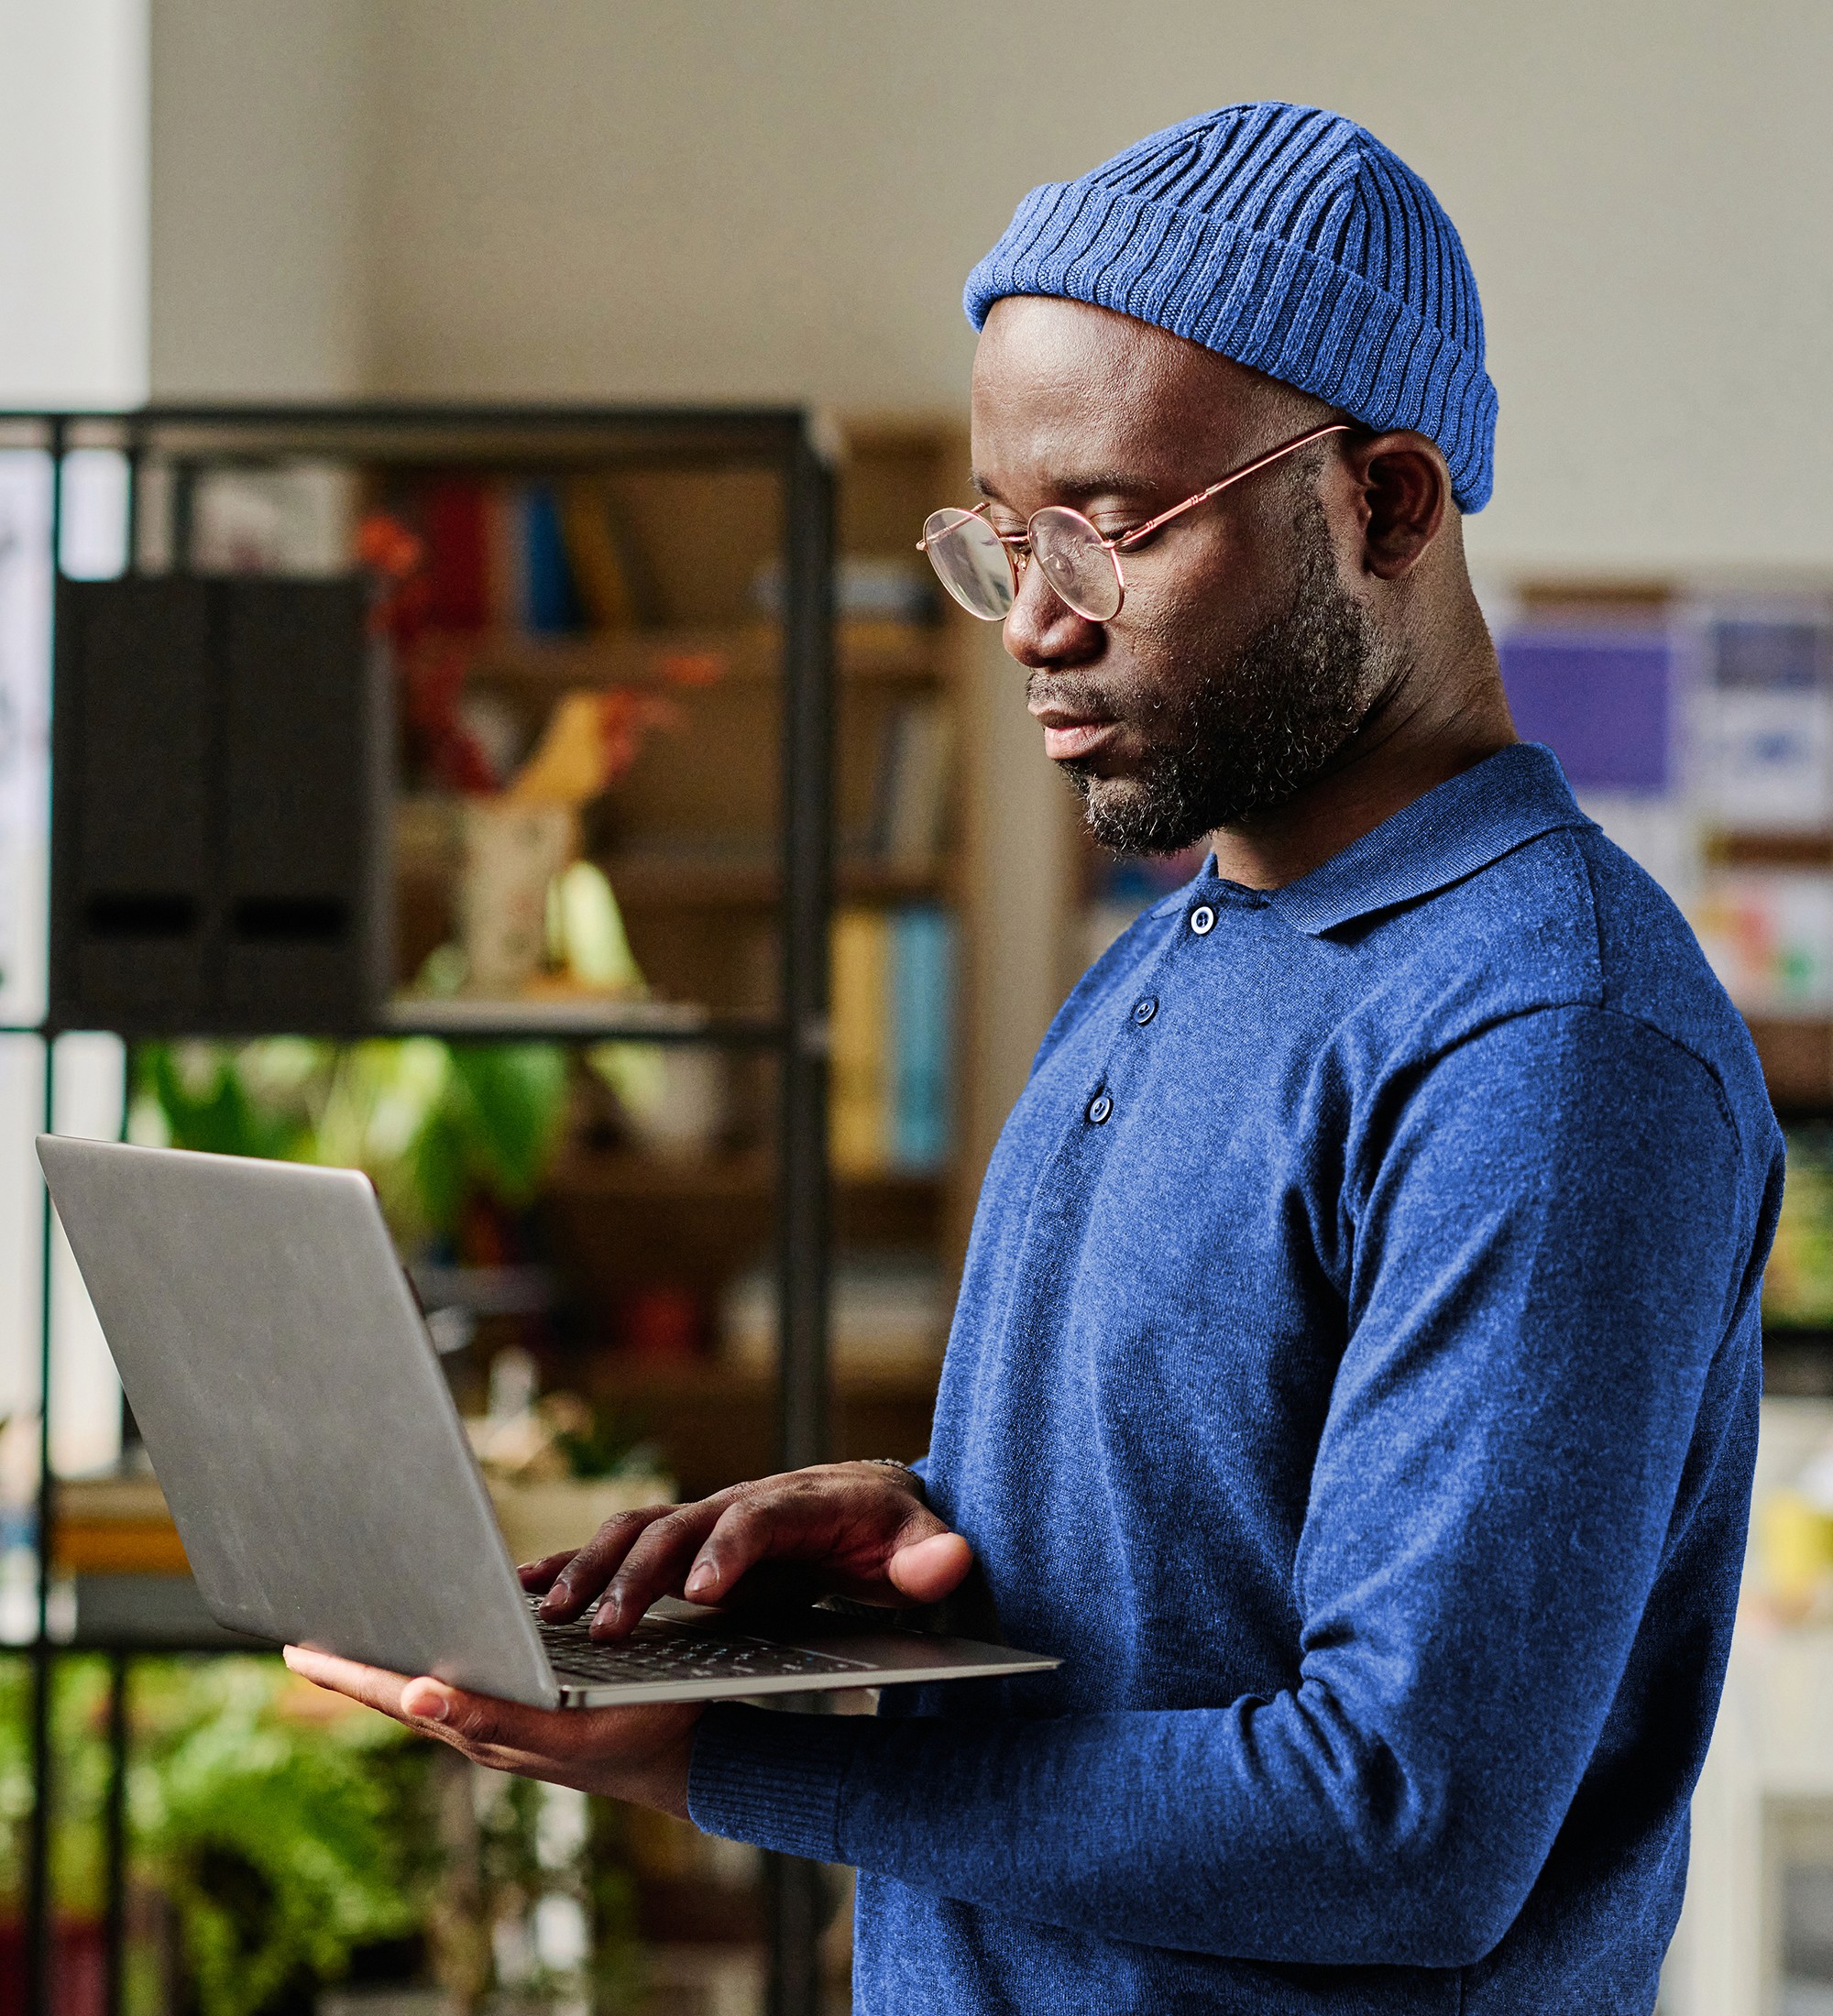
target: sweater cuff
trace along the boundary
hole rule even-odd
[[[690,1762],[687,1791],[690,1818],[704,1832],[750,1842],[778,1852],[823,1862],[840,1862],[840,1804],[843,1783],[868,1718],[773,1712],[738,1704],[716,1704],[705,1711],[697,1726]]]

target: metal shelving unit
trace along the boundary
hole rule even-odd
[[[712,1045],[774,1057],[778,1069],[775,1241],[780,1348],[775,1450],[784,1468],[822,1461],[829,1441],[829,1242],[827,952],[833,870],[833,478],[808,416],[800,410],[377,404],[153,406],[130,412],[0,412],[0,446],[41,450],[51,467],[50,565],[61,578],[65,458],[78,449],[110,448],[126,458],[128,571],[137,566],[143,476],[154,459],[179,472],[175,548],[185,555],[190,534],[187,468],[289,456],[473,467],[494,461],[647,470],[766,470],[780,484],[785,595],[782,630],[779,1010],[774,1016],[718,1015],[674,1020],[645,1013],[423,1014],[380,1001],[367,1025],[331,1032],[350,1037],[428,1032],[453,1041],[616,1039]],[[127,1679],[135,1653],[236,1649],[215,1639],[187,1644],[134,1637],[54,1637],[52,1554],[59,1492],[50,1455],[52,1215],[46,1199],[42,1228],[37,1631],[22,1652],[32,1665],[30,1742],[35,1795],[27,1835],[27,2010],[49,2016],[52,1957],[51,1846],[57,1797],[50,1714],[55,1664],[69,1653],[103,1653],[110,1660],[105,1849],[106,2010],[121,2008],[126,1863]],[[812,2016],[818,2004],[819,1871],[812,1865],[772,1857],[767,1884],[772,1934],[769,2005],[774,2016]],[[49,1020],[0,1033],[37,1036],[44,1046],[44,1128],[52,1126],[54,1042],[67,1029]],[[248,1036],[302,1032],[271,1027],[236,1031]]]

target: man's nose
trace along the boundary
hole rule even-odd
[[[1027,669],[1037,670],[1085,663],[1101,653],[1103,626],[1081,616],[1058,597],[1042,571],[1027,554],[1019,559],[1017,595],[1003,623],[1003,642],[1007,654]]]

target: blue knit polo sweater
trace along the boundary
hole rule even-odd
[[[1578,812],[1548,751],[1521,745],[1466,770],[1293,885],[1264,894],[1204,875],[1141,920],[1083,980],[1050,1030],[987,1174],[947,1361],[927,1475],[936,1508],[971,1540],[1010,1640],[1061,1657],[1055,1673],[885,1696],[878,1718],[789,1716],[724,1705],[703,1718],[689,1789],[702,1827],[860,1868],[855,2005],[862,2016],[948,2011],[1646,2013],[1685,1884],[1687,1804],[1716,1709],[1732,1624],[1757,1425],[1760,1274],[1780,1197],[1782,1148],[1749,1038],[1668,899]]]

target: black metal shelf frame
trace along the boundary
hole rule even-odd
[[[127,569],[138,565],[140,481],[149,456],[163,455],[176,466],[269,462],[284,455],[468,466],[576,461],[601,468],[768,468],[781,479],[785,590],[783,663],[780,1015],[716,1017],[692,1027],[583,1014],[533,1028],[519,1018],[428,1031],[454,1042],[525,1038],[693,1043],[764,1051],[779,1058],[777,1266],[779,1309],[778,1461],[786,1469],[821,1461],[829,1451],[828,939],[833,870],[833,477],[811,415],[797,408],[607,408],[379,402],[335,404],[153,405],[130,411],[0,411],[0,446],[42,449],[51,466],[50,568],[61,579],[65,455],[77,448],[117,448],[127,464]],[[52,1211],[45,1197],[41,1232],[37,1627],[29,1646],[4,1649],[30,1659],[33,1802],[28,1823],[25,2006],[30,2016],[50,2016],[53,1990],[51,1846],[57,1796],[51,1717],[55,1665],[61,1657],[105,1653],[110,1662],[107,1732],[110,1764],[104,1803],[106,2016],[121,2011],[126,1894],[129,1672],[132,1658],[183,1649],[142,1641],[58,1640],[49,1632],[57,1485],[50,1454]],[[819,1871],[813,1864],[770,1857],[771,2016],[813,2016],[818,2006]],[[0,1029],[44,1043],[43,1128],[52,1128],[55,1038],[78,1032],[47,1022]],[[384,1018],[364,1035],[415,1034],[406,1018]],[[190,531],[180,484],[176,546],[182,556]]]

